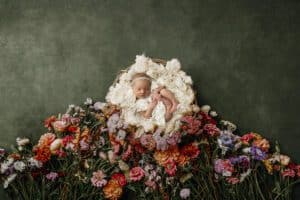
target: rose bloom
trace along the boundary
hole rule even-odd
[[[123,191],[122,188],[117,180],[113,179],[112,179],[110,180],[109,180],[107,184],[103,187],[103,191],[105,198],[112,200],[118,200],[121,196]]]
[[[70,124],[65,121],[59,121],[61,120],[57,121],[56,121],[52,123],[54,130],[60,132],[64,132],[69,125]]]
[[[141,180],[144,176],[145,175],[144,170],[140,167],[135,167],[131,169],[129,175],[131,181],[137,181]]]
[[[114,174],[113,174],[111,178],[117,180],[120,186],[122,186],[122,187],[126,185],[127,182],[124,174],[120,173],[116,173]]]
[[[260,139],[262,140],[257,140],[253,142],[253,145],[260,148],[261,149],[266,152],[269,150],[270,146],[269,141],[265,139]]]
[[[125,161],[129,159],[133,152],[132,151],[132,146],[130,145],[128,145],[127,150],[123,153],[121,157],[123,161],[124,160]]]
[[[38,146],[42,147],[45,146],[50,146],[53,141],[54,141],[56,136],[54,135],[56,134],[51,133],[47,133],[43,135],[42,135],[39,140],[38,145]]]

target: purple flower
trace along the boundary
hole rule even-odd
[[[222,174],[222,176],[230,177],[232,174],[234,170],[233,166],[230,161],[229,159],[221,160],[223,159],[218,159],[216,160],[215,160],[214,164],[214,168],[215,172],[216,172],[220,174]]]
[[[161,151],[167,150],[169,145],[168,145],[167,141],[167,137],[164,135],[160,135],[162,134],[162,130],[158,129],[157,129],[155,133],[154,132],[153,137],[156,143],[156,149],[159,150],[163,150]]]
[[[252,146],[250,150],[250,152],[254,159],[259,160],[263,160],[267,157],[266,153],[259,148],[255,146]]]
[[[188,188],[184,188],[182,189],[181,189],[180,193],[180,197],[183,199],[187,199],[190,195],[190,189]]]
[[[230,162],[234,165],[238,165],[240,167],[244,169],[248,169],[250,165],[250,159],[249,157],[245,155],[240,155],[242,156],[234,157],[229,158]]]
[[[80,149],[84,151],[88,150],[89,148],[89,144],[83,140],[81,140],[80,143]]]
[[[55,181],[55,179],[59,178],[58,177],[58,173],[54,172],[51,172],[47,174],[46,177],[48,180]]]
[[[172,135],[167,138],[167,143],[172,146],[174,146],[181,141],[181,133],[177,131],[173,133],[172,134]]]

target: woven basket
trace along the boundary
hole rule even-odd
[[[124,73],[126,73],[131,66],[126,67],[124,70],[122,70],[120,71],[117,76],[113,82],[113,86],[115,86],[115,83],[116,85],[119,81],[120,76]],[[166,66],[167,61],[162,59],[155,58],[151,58],[152,61],[158,64],[163,64],[161,65]],[[197,99],[196,94],[197,96],[197,93],[194,87],[192,86],[194,85],[191,86],[194,93],[194,97],[193,104],[199,105],[198,104]]]

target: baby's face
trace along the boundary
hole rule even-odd
[[[149,96],[150,95],[151,85],[149,81],[147,80],[139,80],[135,81],[132,87],[133,87],[133,91],[135,96],[137,96],[135,97],[139,99],[141,98],[145,98]]]

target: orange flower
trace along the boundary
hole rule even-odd
[[[47,133],[43,135],[42,135],[39,140],[38,145],[39,147],[50,146],[53,141],[54,141],[56,136],[54,135],[56,134],[51,133]]]
[[[176,161],[178,164],[178,165],[182,167],[188,163],[190,159],[188,159],[190,158],[186,156],[181,154]]]
[[[49,159],[50,161],[51,156],[51,152],[49,147],[45,146],[41,147],[38,147],[35,149],[36,153],[35,159],[44,163],[48,161]]]
[[[180,153],[177,147],[178,146],[175,146],[170,148],[165,151],[157,151],[154,153],[154,157],[158,164],[162,166],[164,166],[169,158],[170,159],[171,159],[177,162],[180,155]]]
[[[117,200],[121,197],[122,193],[123,192],[122,187],[119,183],[118,180],[114,179],[110,179],[112,180],[109,180],[107,184],[104,186],[103,191],[105,198],[112,200]]]

